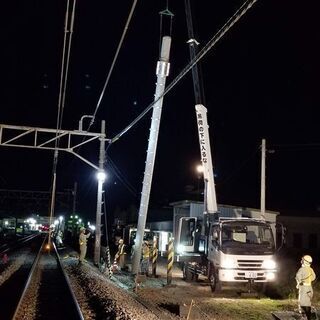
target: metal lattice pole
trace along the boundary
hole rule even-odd
[[[132,266],[132,273],[137,274],[138,273],[141,256],[142,244],[147,216],[153,172],[159,131],[162,108],[162,99],[159,99],[162,95],[165,89],[166,78],[169,73],[169,57],[171,42],[171,37],[165,35],[162,40],[162,46],[159,60],[157,64],[156,75],[157,73],[157,81],[155,97],[156,102],[153,107],[152,119],[151,124],[149,139],[143,184],[140,204],[138,221],[137,232],[135,242],[135,249]]]

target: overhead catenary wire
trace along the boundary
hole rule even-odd
[[[110,169],[113,173],[119,180],[128,191],[135,197],[137,196],[137,192],[136,190],[131,184],[125,176],[115,164],[110,157],[111,156],[107,156],[107,160]]]
[[[99,109],[104,95],[111,76],[113,70],[119,54],[121,48],[130,23],[135,10],[136,5],[138,0],[134,0],[134,1],[131,7],[128,17],[117,48],[110,68],[107,75],[103,88],[99,97],[98,102],[96,106],[87,130],[89,132],[91,128],[95,121],[97,113]],[[82,146],[80,146],[78,150],[80,150]],[[84,136],[83,141],[86,140]],[[107,154],[107,149],[106,152]]]
[[[87,131],[91,131],[90,130],[95,121],[96,116],[101,104],[101,102],[103,98],[108,84],[112,73],[119,54],[121,48],[126,34],[128,30],[130,22],[134,13],[137,2],[137,0],[134,0],[129,13],[125,26],[123,31],[118,45],[110,68],[105,82],[102,90],[97,104],[88,128]]]
[[[203,58],[216,44],[239,20],[258,0],[247,0],[228,20],[219,30],[197,54],[194,59],[190,61],[190,62],[171,83],[167,86],[162,95],[161,95],[155,100],[137,117],[126,127],[120,132],[112,138],[110,143],[113,143],[119,139],[135,125],[153,108],[153,106],[169,92],[170,92],[177,83]]]
[[[59,131],[61,130],[63,118],[63,113],[65,105],[65,101],[67,85],[68,71],[70,57],[73,28],[75,12],[76,0],[73,1],[73,4],[70,22],[70,26],[69,27],[70,4],[69,0],[67,2],[65,18],[65,24],[63,44],[62,55],[61,69],[59,90],[58,107],[56,126],[55,149],[53,158],[52,177],[51,197],[50,210],[49,217],[50,225],[52,224],[52,220],[54,213],[55,202],[56,184],[56,175],[58,162],[58,158],[59,152],[58,153],[59,141]],[[50,233],[49,235],[49,243],[50,241]],[[70,34],[68,38],[68,33]]]

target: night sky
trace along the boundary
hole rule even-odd
[[[303,215],[320,207],[319,181],[320,177],[319,83],[320,67],[318,1],[274,0],[260,0],[248,12],[201,61],[202,76],[209,122],[218,202],[223,204],[260,207],[260,146],[262,137],[267,140],[267,149],[275,151],[267,155],[267,181],[266,208],[283,211],[296,211]],[[1,18],[3,25],[1,32],[2,48],[1,69],[2,81],[0,123],[48,128],[56,128],[56,122],[66,1],[13,0],[2,3]],[[80,116],[94,112],[133,1],[85,1],[77,0],[66,100],[62,129],[77,130]],[[160,27],[160,11],[165,9],[167,2],[163,0],[139,1],[91,132],[99,132],[101,119],[106,120],[107,137],[112,138],[124,128],[152,102],[156,83],[155,69],[159,51]],[[191,72],[176,85],[164,99],[161,124],[150,205],[159,206],[174,201],[190,198],[185,190],[197,189],[198,179],[194,167],[200,160]],[[116,207],[124,208],[132,204],[139,205],[149,132],[151,112],[120,140],[108,147],[106,169],[109,177],[106,183],[107,209],[113,212]],[[53,153],[46,151],[1,147],[0,189],[47,190],[51,188]],[[73,187],[74,180],[78,182],[79,194],[77,210],[89,217],[95,217],[96,183],[94,170],[71,155],[60,153],[58,169],[58,190]],[[201,49],[243,2],[238,0],[218,1],[191,0],[196,38]],[[168,8],[174,13],[172,35],[171,72],[167,80],[168,85],[189,61],[188,38],[183,0],[171,1]],[[98,143],[81,150],[82,155],[98,163]]]

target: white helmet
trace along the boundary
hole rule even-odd
[[[311,256],[309,255],[304,255],[302,258],[303,263],[305,263],[305,262],[310,265],[312,262],[313,261]]]

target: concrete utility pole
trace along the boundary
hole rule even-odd
[[[100,259],[101,241],[101,217],[103,213],[103,207],[102,209],[103,201],[102,203],[103,185],[105,178],[104,166],[105,160],[105,140],[103,137],[105,134],[105,121],[103,120],[101,124],[101,136],[100,141],[99,164],[99,170],[97,175],[98,181],[97,199],[96,220],[95,242],[94,255],[94,262],[96,265],[99,264]]]
[[[266,140],[264,139],[262,139],[261,152],[261,195],[260,199],[261,217],[263,219],[265,219],[265,196],[266,188],[265,183],[266,185],[265,178],[266,164],[265,166],[266,158]]]
[[[155,100],[160,99],[153,105],[153,110],[151,126],[150,130],[145,171],[144,175],[142,192],[139,213],[137,230],[135,242],[135,249],[132,266],[132,274],[138,274],[141,255],[142,244],[148,209],[153,172],[159,131],[162,108],[163,98],[159,99],[159,97],[164,93],[166,78],[169,73],[169,66],[170,68],[169,58],[171,42],[171,37],[165,35],[162,39],[160,58],[157,64],[156,75],[157,73],[157,80],[155,96]]]

